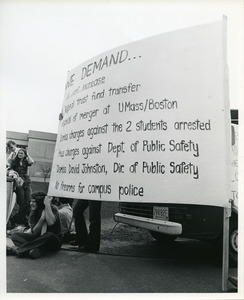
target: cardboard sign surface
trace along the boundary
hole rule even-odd
[[[64,117],[60,122],[49,188],[49,195],[96,200],[143,202],[181,203],[226,206],[229,196],[229,184],[230,120],[227,92],[226,51],[226,20],[155,36],[119,47],[97,56],[83,63],[68,73],[62,112]]]

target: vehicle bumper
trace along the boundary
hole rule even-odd
[[[237,206],[233,204],[232,209],[233,212],[237,214],[238,214],[238,206]]]
[[[164,234],[173,235],[180,235],[182,232],[182,225],[179,223],[154,219],[135,216],[119,213],[115,213],[114,216],[114,221],[124,223],[132,226],[139,227],[153,231],[159,232]]]

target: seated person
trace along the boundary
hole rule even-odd
[[[61,230],[63,238],[63,241],[64,243],[69,242],[72,238],[72,233],[74,233],[73,214],[73,210],[70,204],[72,204],[73,200],[74,199],[69,198],[59,197],[54,197],[54,200],[53,198],[52,203],[56,205],[58,207],[59,215],[61,226]]]
[[[31,208],[31,212],[29,218],[30,232],[19,232],[15,233],[10,237],[15,246],[11,247],[7,247],[7,255],[16,255],[19,257],[29,256],[32,258],[39,258],[44,251],[56,251],[60,249],[62,245],[62,237],[61,228],[58,210],[56,206],[52,204],[52,197],[48,196],[42,192],[38,192],[31,195],[31,200],[30,204]]]
[[[73,231],[72,225],[73,215],[73,210],[71,206],[70,205],[72,199],[67,198],[59,197],[59,203],[58,207],[61,225],[61,229],[63,236],[63,240],[64,242],[70,239],[70,235],[71,231]]]

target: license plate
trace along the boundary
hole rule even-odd
[[[153,218],[156,219],[160,219],[166,221],[170,220],[169,219],[169,211],[168,207],[162,207],[154,206],[153,209]]]

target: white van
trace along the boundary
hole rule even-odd
[[[201,205],[165,203],[135,203],[121,202],[119,205],[120,212],[114,214],[114,221],[123,223],[137,227],[148,229],[153,237],[160,242],[173,241],[177,236],[188,238],[216,242],[222,242],[223,226],[223,207]],[[230,245],[229,249],[230,255],[230,263],[237,266],[238,242],[238,124],[238,117],[234,116],[239,114],[237,110],[231,112],[232,122],[231,127],[232,131],[231,160],[231,186],[230,197],[232,204],[232,212],[230,220],[230,240],[229,238]]]

